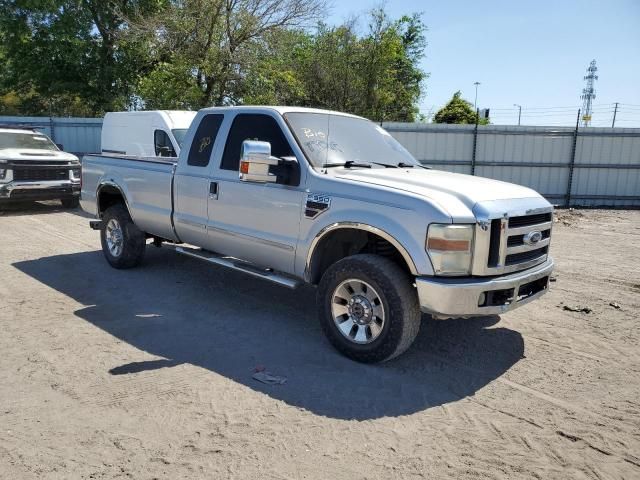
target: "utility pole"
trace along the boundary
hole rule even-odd
[[[513,104],[513,106],[518,107],[519,111],[518,116],[518,126],[522,125],[521,124],[521,114],[522,106],[517,104]]]
[[[477,81],[475,83],[474,81],[475,89],[475,95],[474,106],[474,110],[477,110],[477,101],[478,91],[478,87],[481,83]]]
[[[598,77],[595,73],[598,70],[596,66],[596,61],[592,60],[587,70],[587,75],[583,77],[587,82],[586,86],[583,90],[581,97],[583,99],[582,118],[583,127],[588,127],[591,121],[592,113],[592,100],[596,98],[594,84]]]
[[[619,102],[615,102],[614,113],[613,112],[612,128],[616,127],[615,126],[616,115],[617,113]]]

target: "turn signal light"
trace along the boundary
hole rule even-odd
[[[444,251],[452,251],[465,252],[470,250],[470,241],[466,240],[453,240],[441,238],[428,238],[427,247],[429,250]]]
[[[245,174],[249,174],[249,169],[250,163],[248,162],[241,161],[240,164],[240,173]]]

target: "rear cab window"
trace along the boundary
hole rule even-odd
[[[213,148],[221,125],[224,118],[223,114],[208,114],[203,117],[199,124],[191,144],[187,161],[187,164],[191,166],[204,167],[208,166]]]

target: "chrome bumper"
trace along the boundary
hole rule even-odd
[[[70,180],[56,180],[52,181],[11,181],[7,183],[0,183],[0,200],[15,199],[22,199],[26,200],[33,199],[52,199],[71,196],[78,196],[80,193],[80,182],[74,182]]]
[[[483,278],[479,277],[467,278],[417,277],[416,282],[420,304],[423,312],[442,318],[475,316],[495,314],[500,314],[519,307],[541,296],[548,291],[549,278],[554,266],[554,261],[550,257],[542,264],[520,272],[499,277]],[[494,295],[499,299],[504,297],[504,303],[480,306]],[[530,289],[535,291],[530,294]]]

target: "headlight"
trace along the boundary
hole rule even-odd
[[[474,229],[472,225],[438,224],[430,224],[428,231],[426,245],[426,249],[431,259],[436,275],[470,275],[472,257]]]

